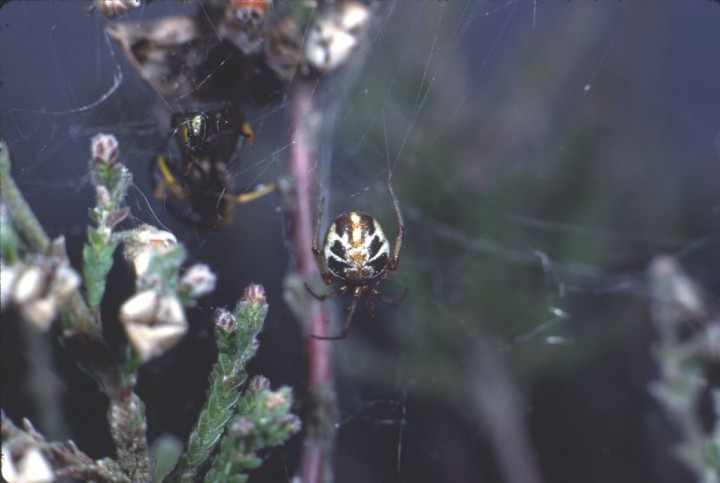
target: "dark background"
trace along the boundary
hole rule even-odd
[[[351,208],[372,212],[392,237],[396,225],[385,183],[389,164],[408,226],[401,269],[384,284],[383,292],[396,296],[407,286],[410,294],[400,309],[380,307],[374,322],[361,310],[347,340],[334,343],[340,416],[336,481],[503,481],[496,451],[503,432],[503,394],[514,394],[530,452],[546,482],[692,482],[692,476],[671,456],[677,434],[647,390],[658,374],[650,351],[656,336],[649,318],[646,267],[655,254],[673,253],[713,298],[720,289],[720,5],[710,1],[605,2],[389,2],[368,46],[365,62],[340,105],[333,138],[324,141],[333,156],[331,180],[320,187],[329,199],[330,216]],[[295,388],[297,413],[304,415],[305,358],[302,330],[282,299],[282,279],[293,266],[285,212],[278,194],[237,208],[232,228],[208,232],[183,225],[152,198],[147,166],[167,138],[168,107],[136,75],[102,31],[109,21],[86,13],[82,2],[10,2],[0,9],[0,129],[12,152],[16,179],[51,236],[64,234],[77,267],[93,196],[87,175],[90,137],[100,131],[116,133],[136,183],[128,199],[135,223],[147,222],[168,227],[189,247],[191,260],[210,264],[219,276],[218,290],[190,314],[192,329],[179,348],[142,368],[138,390],[147,404],[150,439],[169,432],[185,438],[201,405],[214,352],[209,317],[214,306],[232,306],[250,281],[265,285],[271,309],[251,371]],[[112,450],[105,422],[106,400],[50,337],[51,354],[8,312],[2,315],[2,408],[16,421],[27,416],[52,438],[72,438],[93,457],[109,456]],[[256,135],[255,147],[243,150],[236,181],[238,188],[286,176],[288,137],[284,97],[272,105],[246,107]],[[256,481],[288,481],[299,460],[302,441],[298,438],[272,454]],[[113,318],[120,303],[132,293],[132,278],[118,256],[105,305],[106,331],[121,340]],[[128,19],[154,18],[195,7],[172,2],[153,2]],[[37,400],[37,386],[56,387],[59,400]],[[64,413],[64,426],[48,418],[54,405]],[[348,82],[340,76],[326,82]]]

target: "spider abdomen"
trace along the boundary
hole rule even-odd
[[[328,270],[339,279],[358,284],[368,281],[382,274],[388,265],[390,254],[390,245],[379,223],[369,215],[365,213],[353,211],[339,215],[329,227],[325,240],[323,255]]]

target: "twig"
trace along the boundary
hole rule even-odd
[[[78,449],[74,442],[70,440],[64,443],[46,441],[43,435],[37,432],[30,422],[26,418],[23,422],[24,429],[16,426],[4,413],[0,412],[4,452],[7,446],[8,453],[25,453],[34,448],[41,452],[46,459],[53,462],[55,476],[72,478],[76,480],[89,481],[128,482],[130,481],[120,468],[117,463],[108,458],[95,461]],[[2,464],[11,464],[8,460]],[[10,458],[10,454],[5,455]]]
[[[77,357],[79,365],[98,382],[100,389],[111,399],[108,415],[112,437],[117,447],[120,466],[133,480],[144,480],[150,473],[145,432],[146,428],[143,404],[134,392],[135,379],[133,375],[123,376],[112,352],[102,337],[101,328],[96,322],[96,314],[92,313],[79,291],[75,288],[67,301],[66,310],[62,315],[64,332],[62,344]],[[13,225],[34,252],[66,258],[63,242],[55,243],[50,240],[18,188],[11,176],[11,161],[6,143],[0,139],[0,182],[2,186],[2,197],[11,216]]]
[[[492,346],[484,337],[480,336],[472,347],[469,357],[471,367],[476,368],[471,379],[471,395],[479,418],[488,425],[489,436],[505,481],[512,483],[542,483],[539,469],[533,455],[532,446],[524,418],[521,401],[518,391],[499,356]]]
[[[51,439],[57,439],[69,437],[70,431],[63,417],[62,403],[64,394],[64,386],[56,377],[53,372],[55,366],[54,355],[52,347],[52,338],[46,333],[41,333],[28,323],[19,324],[22,338],[16,343],[23,345],[26,354],[32,354],[32,358],[28,358],[28,372],[24,379],[29,392],[32,396],[33,405],[37,415],[36,424],[43,429],[45,435]]]
[[[11,161],[7,144],[4,140],[0,138],[0,192],[4,201],[13,220],[13,224],[30,246],[38,252],[44,254],[49,254],[52,249],[52,243],[49,237],[45,232],[36,216],[22,195],[11,174]],[[63,317],[65,329],[77,330],[91,334],[95,334],[98,329],[88,307],[79,292],[75,291],[68,300],[68,307],[72,317]]]
[[[312,241],[314,230],[313,202],[314,186],[313,171],[318,150],[318,135],[322,122],[322,116],[314,101],[314,85],[308,79],[298,79],[290,94],[291,132],[290,169],[294,182],[293,191],[293,236],[298,270],[302,279],[309,282],[315,269],[312,254]],[[301,465],[301,478],[304,483],[313,483],[327,481],[330,470],[330,454],[334,443],[335,433],[334,428],[336,409],[331,360],[331,344],[308,336],[308,385],[309,413],[306,419],[306,439]],[[307,297],[308,332],[321,336],[328,332],[329,311],[315,299]]]
[[[38,219],[28,205],[14,180],[11,175],[11,162],[8,147],[4,140],[0,140],[0,186],[3,200],[7,205],[16,226],[26,240],[33,248],[42,253],[48,253],[51,247],[51,243],[50,239],[43,229]]]

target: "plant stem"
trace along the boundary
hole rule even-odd
[[[542,483],[541,473],[535,460],[530,436],[525,420],[521,395],[498,351],[484,335],[478,335],[468,355],[468,365],[473,368],[469,388],[477,417],[488,433],[504,480],[509,483]]]
[[[0,410],[1,428],[3,443],[3,451],[8,451],[4,458],[14,451],[26,451],[31,448],[37,448],[47,459],[53,463],[55,476],[61,478],[72,478],[72,481],[101,481],[123,483],[130,483],[130,479],[126,476],[116,462],[108,458],[95,461],[78,449],[74,442],[70,440],[63,443],[46,441],[44,436],[35,430],[28,420],[23,421],[24,429],[17,426],[6,416],[4,412]]]
[[[5,141],[0,138],[0,192],[2,192],[2,199],[6,204],[13,219],[13,222],[17,229],[34,249],[45,254],[49,252],[51,245],[50,239],[43,229],[39,221],[25,200],[20,190],[11,175],[12,164],[10,158],[8,147]]]
[[[121,467],[135,480],[144,481],[149,478],[150,468],[147,450],[144,406],[133,391],[135,383],[134,377],[123,378],[114,355],[102,337],[101,327],[78,290],[71,294],[65,310],[62,315],[64,334],[61,340],[63,345],[77,357],[79,365],[98,382],[100,388],[110,399],[109,419],[112,438],[116,444]],[[14,226],[32,250],[44,255],[51,254],[65,256],[63,243],[53,243],[43,228],[11,176],[11,162],[7,144],[0,139],[0,184],[2,188],[2,198],[6,205]]]
[[[322,115],[314,102],[315,86],[309,79],[297,79],[290,94],[291,131],[290,168],[293,181],[293,235],[298,270],[303,280],[307,282],[313,275],[315,268],[312,247],[315,219],[313,215],[314,185],[314,171],[318,150],[318,135],[322,122]],[[332,357],[331,344],[308,336],[308,385],[309,413],[306,418],[306,438],[301,465],[301,480],[306,483],[316,483],[331,480],[330,465],[330,455],[336,434],[334,429],[336,409],[332,370]],[[325,306],[313,298],[307,297],[307,326],[309,333],[321,336],[327,334],[329,314]]]
[[[111,435],[115,444],[120,467],[129,475],[132,481],[148,481],[152,473],[147,444],[147,428],[144,404],[133,391],[135,383],[134,377],[126,382],[126,388],[119,394],[110,397],[110,406],[108,410],[108,419],[110,423]]]
[[[31,247],[39,253],[47,254],[51,251],[52,243],[12,177],[11,172],[12,166],[8,146],[4,140],[0,138],[0,192],[17,230]],[[93,334],[98,330],[90,310],[78,291],[69,296],[68,306],[71,316],[63,318],[65,330],[77,330]]]

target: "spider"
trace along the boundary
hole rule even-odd
[[[316,263],[325,284],[330,285],[333,281],[343,284],[338,288],[324,294],[317,294],[305,283],[306,288],[312,296],[321,301],[350,292],[352,293],[352,298],[341,334],[334,336],[321,336],[310,334],[313,338],[325,340],[340,340],[346,337],[361,296],[365,297],[367,310],[374,318],[374,308],[371,299],[376,298],[395,307],[400,306],[407,293],[407,287],[399,299],[394,299],[380,293],[377,288],[378,284],[399,267],[399,254],[403,240],[404,224],[398,201],[391,186],[389,186],[397,216],[398,233],[391,255],[389,242],[377,220],[365,213],[354,211],[341,214],[329,225],[322,249],[319,244],[322,203],[319,211],[312,249]]]
[[[226,226],[232,222],[232,208],[235,203],[243,204],[265,195],[274,189],[274,183],[258,187],[250,192],[239,194],[230,193],[230,179],[228,175],[228,166],[236,159],[240,137],[252,143],[254,135],[250,126],[236,109],[227,108],[217,111],[195,111],[173,114],[171,121],[175,132],[180,153],[176,161],[170,155],[170,163],[164,154],[160,154],[156,157],[154,167],[159,175],[154,194],[157,199],[164,199],[168,193],[173,197],[189,206],[189,210],[175,210],[180,218],[195,223],[211,227]]]

